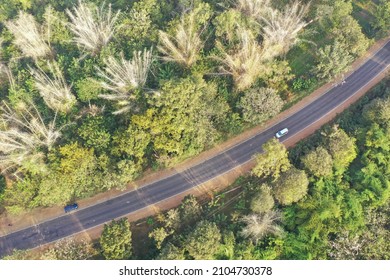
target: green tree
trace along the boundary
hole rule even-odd
[[[82,240],[77,242],[71,238],[67,238],[57,242],[51,247],[43,253],[42,259],[47,260],[84,260],[92,257],[96,253],[93,248],[92,243],[86,242],[88,241]]]
[[[105,121],[107,119],[102,116],[95,117],[87,117],[87,118],[78,129],[78,133],[84,141],[87,147],[93,148],[99,151],[101,151],[109,147],[111,136],[107,129]]]
[[[332,32],[334,33],[335,39],[344,45],[349,54],[356,58],[362,55],[366,51],[370,44],[370,42],[362,31],[362,29],[358,22],[351,15],[341,19],[340,26]]]
[[[143,49],[152,45],[152,43],[157,43],[158,39],[158,27],[163,15],[163,6],[167,4],[157,0],[141,0],[133,3],[132,7],[126,16],[119,19],[119,26],[121,26],[114,35],[117,42],[119,42],[119,46],[124,48],[127,54],[130,54],[134,51]]]
[[[162,245],[164,241],[170,234],[171,233],[168,233],[164,227],[158,227],[160,228],[156,228],[151,231],[148,236],[154,240],[156,244],[157,249],[161,249]]]
[[[39,183],[35,178],[35,180],[30,176],[26,176],[24,179],[13,183],[12,187],[5,188],[4,193],[4,206],[8,213],[16,215],[22,213],[22,212],[32,208],[36,205],[34,202],[36,195],[39,190]]]
[[[251,173],[259,177],[272,175],[276,180],[279,177],[280,173],[286,171],[291,165],[288,158],[288,152],[285,146],[281,143],[275,138],[272,138],[262,145],[263,153],[256,156],[256,164]]]
[[[179,209],[175,208],[173,209],[171,209],[165,213],[164,224],[165,227],[172,230],[178,230],[181,224],[180,212]],[[184,209],[182,208],[183,211],[182,211],[184,215]]]
[[[275,183],[274,190],[274,195],[276,199],[280,204],[285,205],[290,205],[295,202],[299,201],[301,199],[307,194],[308,190],[309,181],[306,174],[303,170],[299,170],[292,166],[291,168],[281,174],[281,175]]]
[[[102,168],[102,163],[94,154],[94,150],[81,147],[78,143],[71,143],[58,148],[59,149],[50,154],[50,172],[44,176],[40,177],[39,188],[35,202],[39,205],[49,206],[59,204],[64,205],[76,198],[88,196],[98,191],[106,189],[102,179],[107,176]]]
[[[185,260],[184,251],[184,249],[176,247],[176,246],[171,243],[167,243],[162,249],[158,257],[158,259],[163,260]]]
[[[88,102],[92,100],[98,99],[98,96],[103,93],[103,89],[102,89],[101,85],[91,78],[86,78],[78,81],[77,82],[75,86],[78,98],[82,101],[84,102]]]
[[[218,40],[222,42],[226,45],[230,43],[238,40],[236,30],[238,26],[242,26],[245,24],[242,17],[241,13],[235,9],[230,9],[223,12],[214,18],[213,23],[215,27],[215,34]]]
[[[353,57],[348,52],[343,44],[336,40],[332,45],[328,45],[323,48],[320,48],[318,52],[318,63],[315,68],[316,73],[318,78],[330,80],[343,72],[348,69],[349,65],[353,61]]]
[[[212,259],[217,252],[219,248],[221,239],[221,234],[216,224],[206,221],[202,221],[197,224],[195,228],[187,237],[185,243],[185,247],[190,256],[196,260]]]
[[[368,104],[364,106],[363,112],[363,116],[368,120],[371,122],[376,122],[383,125],[390,123],[390,97],[386,97],[388,98],[377,98],[373,100]]]
[[[187,195],[183,200],[179,208],[180,210],[180,215],[182,223],[188,224],[199,218],[202,212],[202,210],[201,206],[195,196],[191,195]]]
[[[174,61],[186,67],[192,66],[198,59],[204,44],[201,36],[210,17],[211,17],[212,11],[209,4],[205,3],[200,3],[199,5],[186,14],[184,14],[174,30],[172,35],[166,32],[162,31],[159,32],[159,41],[158,50],[163,54],[162,58],[167,61]]]
[[[105,224],[102,234],[100,238],[99,242],[101,246],[103,256],[107,259],[115,260],[126,259],[130,258],[132,254],[132,241],[131,239],[132,235],[130,229],[130,224],[126,217],[117,221],[113,221],[109,224]]]
[[[274,205],[274,199],[272,195],[271,190],[269,186],[265,184],[263,184],[259,189],[253,196],[250,203],[250,208],[252,212],[259,213],[266,213],[272,209]]]
[[[202,79],[198,77],[188,77],[188,78],[177,80],[170,80],[163,85],[161,91],[151,100],[152,108],[148,109],[144,115],[137,115],[132,118],[134,124],[141,129],[153,136],[153,147],[157,154],[160,162],[168,164],[176,158],[181,158],[190,156],[198,153],[215,142],[219,135],[216,126],[223,120],[228,108],[226,102],[218,96],[216,85],[207,83]]]
[[[325,32],[329,34],[334,40],[341,43],[347,53],[355,58],[363,54],[368,47],[370,42],[364,34],[360,25],[352,16],[353,8],[352,1],[338,0],[324,0],[322,5],[318,6],[317,15]]]
[[[333,174],[333,162],[332,157],[328,152],[326,149],[321,146],[320,146],[313,150],[312,150],[302,157],[301,160],[306,169],[312,174],[317,177],[327,177]]]
[[[295,75],[291,73],[291,69],[287,60],[276,60],[270,62],[266,73],[263,79],[264,81],[267,85],[267,87],[271,88],[279,92],[284,92],[288,90],[288,82],[292,80],[295,76]]]
[[[357,154],[356,139],[348,136],[345,131],[337,127],[333,127],[331,132],[328,136],[328,147],[329,151],[333,158],[334,166],[336,170],[341,171],[348,167],[349,164],[356,158]]]
[[[377,4],[376,9],[374,13],[374,19],[372,23],[373,26],[384,34],[388,34],[390,29],[390,5],[389,1],[384,0],[380,0],[378,6]]]
[[[145,159],[144,159],[147,148],[151,141],[151,135],[133,124],[130,124],[125,131],[118,131],[113,137],[113,143],[112,154],[117,157],[126,157],[132,160],[137,163],[142,164]]]
[[[253,124],[257,124],[261,123],[278,114],[281,110],[283,106],[284,102],[276,92],[275,90],[268,88],[255,88],[249,90],[245,92],[245,95],[241,99],[239,105],[242,109],[243,115],[243,119],[248,122]]]

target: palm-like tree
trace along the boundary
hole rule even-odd
[[[22,51],[24,55],[36,59],[40,57],[45,57],[51,53],[51,49],[48,43],[44,39],[41,31],[34,17],[33,16],[22,11],[20,11],[18,17],[14,20],[5,22],[5,24],[9,31],[13,34],[15,38],[14,42]]]
[[[237,32],[240,39],[238,46],[232,51],[227,51],[221,43],[217,42],[217,46],[221,53],[221,57],[213,57],[223,64],[219,67],[219,74],[232,75],[233,79],[238,90],[243,90],[248,88],[252,85],[262,72],[264,69],[264,61],[266,60],[263,49],[257,42],[249,30],[239,28]]]
[[[190,12],[187,16],[183,16],[180,22],[176,28],[175,33],[173,36],[163,31],[159,31],[159,37],[160,41],[158,46],[158,50],[163,54],[162,58],[166,61],[173,61],[185,66],[189,67],[195,63],[199,57],[199,53],[202,48],[204,44],[201,38],[202,31],[202,27],[197,25],[195,21],[196,12]]]
[[[310,4],[301,4],[297,1],[289,5],[287,5],[282,12],[275,9],[269,9],[266,14],[259,16],[265,25],[262,29],[264,43],[264,49],[268,51],[268,57],[274,57],[280,55],[285,55],[291,47],[298,43],[300,39],[298,36],[299,32],[311,22],[304,22],[304,18],[308,11]]]
[[[40,68],[35,69],[30,67],[30,71],[35,79],[35,84],[40,94],[48,106],[55,111],[66,113],[71,109],[76,102],[75,96],[71,93],[71,89],[67,84],[63,75],[57,63],[53,63],[47,62],[48,66],[51,73],[52,73],[52,77],[50,77]]]
[[[69,26],[71,30],[76,36],[75,41],[77,44],[86,50],[95,54],[100,51],[100,49],[108,43],[112,37],[116,28],[116,24],[120,11],[114,14],[112,12],[110,4],[107,9],[103,3],[100,8],[96,7],[94,10],[80,0],[78,6],[73,8],[73,12],[67,9],[66,11],[71,20]]]
[[[113,113],[117,114],[123,113],[129,111],[132,107],[131,100],[135,98],[133,94],[135,89],[143,88],[147,80],[151,65],[154,59],[152,52],[152,49],[148,50],[145,49],[143,52],[139,51],[133,53],[133,58],[130,60],[126,60],[122,54],[119,60],[112,56],[111,56],[104,60],[105,66],[104,70],[98,69],[98,74],[105,80],[101,82],[102,87],[112,92],[114,94],[108,94],[100,95],[100,97],[109,100],[113,100],[117,101],[119,106],[123,108]]]
[[[283,231],[282,227],[275,223],[281,220],[281,216],[280,212],[276,211],[270,211],[264,214],[252,214],[242,217],[242,221],[247,225],[242,229],[241,235],[247,238],[251,238],[255,242],[263,238],[268,235],[282,235]]]
[[[3,172],[11,168],[17,168],[27,163],[36,163],[43,158],[43,154],[40,150],[40,148],[50,149],[59,137],[61,136],[60,129],[56,129],[55,124],[55,118],[48,124],[45,123],[42,117],[33,102],[28,105],[24,104],[20,104],[18,111],[13,110],[5,101],[0,108],[1,113],[0,118],[1,129],[0,130],[0,165]]]

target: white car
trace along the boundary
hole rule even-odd
[[[288,133],[288,129],[286,128],[283,129],[279,131],[275,134],[276,138],[280,138]]]

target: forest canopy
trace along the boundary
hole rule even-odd
[[[366,32],[354,17],[353,1],[339,0],[292,1],[244,0],[226,1],[222,6],[218,1],[178,0],[101,1],[5,0],[0,9],[0,93],[1,97],[0,166],[4,178],[0,191],[0,211],[19,213],[40,206],[60,205],[113,188],[125,188],[127,183],[139,177],[148,169],[154,170],[173,165],[204,150],[245,129],[264,122],[304,96],[321,83],[341,74],[354,59],[363,54],[377,34],[387,26],[387,3],[379,2],[372,20],[373,32]],[[335,65],[328,70],[330,58]]]

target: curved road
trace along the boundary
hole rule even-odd
[[[261,152],[261,144],[274,136],[275,132],[285,127],[289,127],[289,133],[281,139],[286,140],[311,125],[348,99],[352,97],[355,93],[388,68],[390,63],[390,41],[383,47],[347,78],[344,83],[340,84],[285,119],[264,131],[207,160],[180,173],[176,173],[170,176],[104,202],[97,204],[31,227],[11,233],[5,236],[0,237],[0,257],[10,254],[13,249],[29,249],[83,231],[140,209],[178,194],[220,175],[250,160],[254,154]]]

